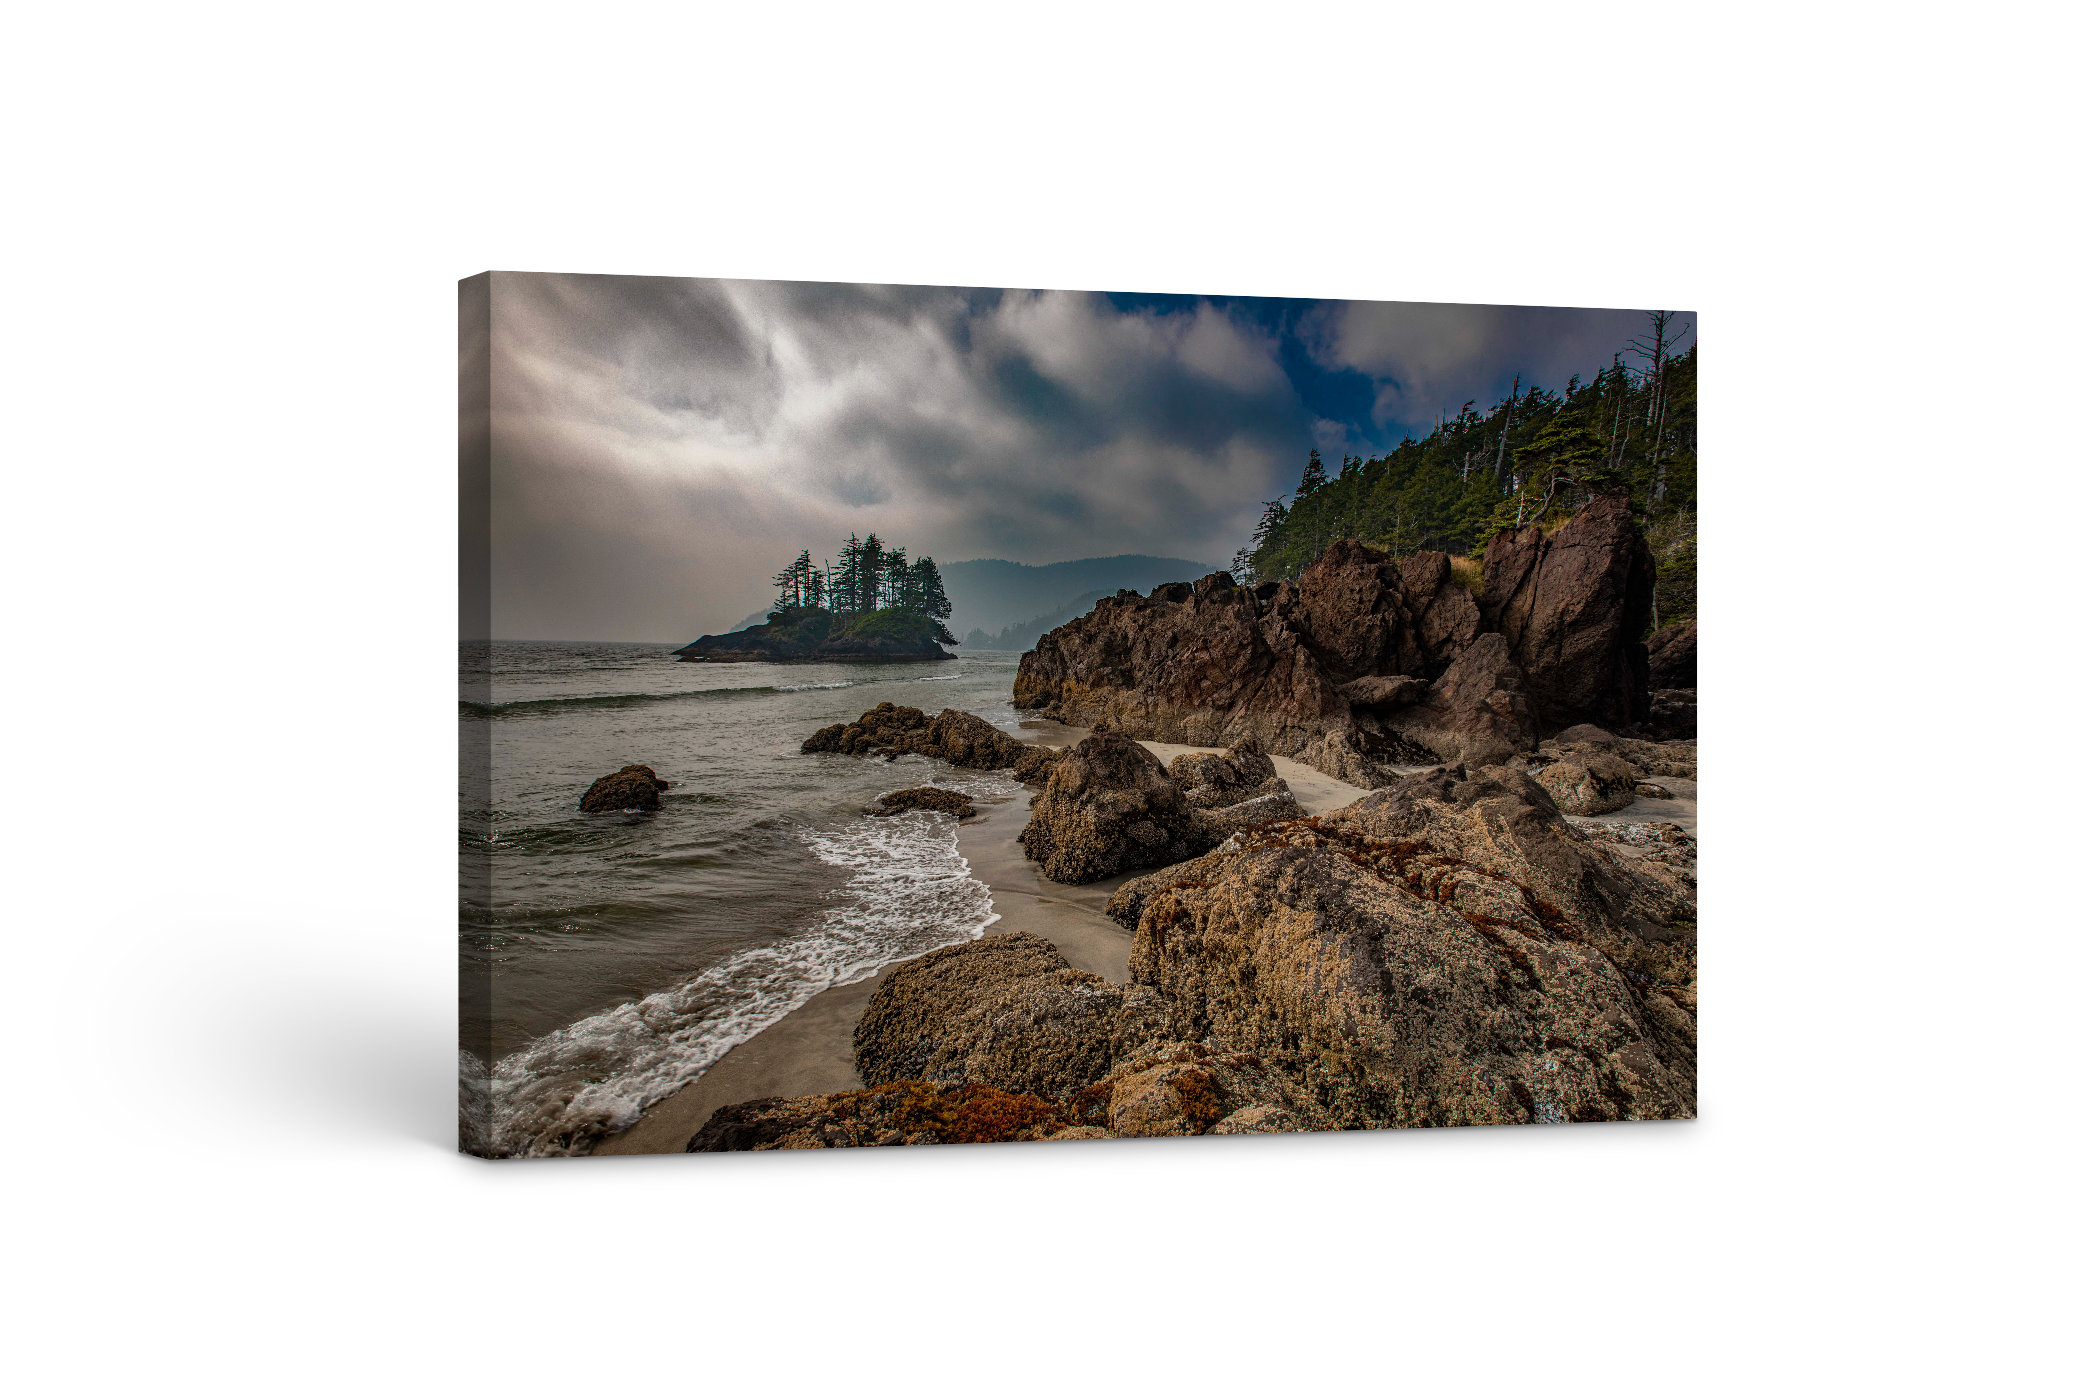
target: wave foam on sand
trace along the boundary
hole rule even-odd
[[[770,946],[747,950],[675,987],[578,1020],[485,1068],[470,1052],[460,1056],[463,1145],[480,1155],[495,1157],[581,1155],[600,1139],[634,1124],[645,1108],[695,1080],[721,1056],[828,988],[859,981],[892,962],[980,936],[996,919],[990,891],[959,853],[954,821],[927,811],[799,832],[817,859],[852,872],[842,890],[812,927]],[[1003,775],[971,774],[940,784],[980,797],[1004,794],[1017,786]]]

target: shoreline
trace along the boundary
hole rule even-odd
[[[692,1083],[649,1106],[632,1126],[595,1144],[593,1156],[678,1153],[718,1108],[762,1097],[794,1098],[863,1088],[853,1064],[852,1030],[891,963],[858,982],[830,987],[729,1051]],[[1021,850],[1018,838],[1029,818],[1031,793],[1024,791],[1003,799],[975,799],[979,814],[959,824],[957,845],[973,876],[989,887],[998,930],[1027,930],[1052,941],[1072,965],[1116,983],[1125,982],[1132,934],[1106,917],[1105,906],[1117,887],[1152,870],[1130,870],[1088,885],[1064,885],[1047,880]],[[1290,759],[1271,760],[1303,807],[1316,814],[1343,807],[1368,793]],[[1024,720],[1007,730],[1025,740],[1064,748],[1092,731],[1039,720]],[[1163,763],[1180,754],[1225,750],[1140,740]]]

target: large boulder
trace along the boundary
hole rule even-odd
[[[855,1067],[865,1085],[917,1079],[945,1087],[980,1082],[1008,1092],[1059,1100],[1101,1078],[1116,1059],[1157,1036],[1157,997],[1148,990],[1122,987],[1070,966],[1050,941],[1024,931],[995,935],[933,951],[885,971],[854,1031]]]
[[[1538,720],[1547,732],[1584,721],[1614,728],[1643,721],[1647,714],[1648,650],[1640,641],[1651,612],[1656,567],[1626,496],[1600,496],[1549,537],[1536,527],[1501,533],[1490,542],[1483,559],[1482,625],[1504,636],[1510,657],[1526,676]]]
[[[1252,1055],[1306,1090],[1341,1127],[1381,1127],[1691,1116],[1696,1110],[1696,908],[1690,884],[1649,863],[1625,860],[1567,825],[1544,790],[1515,768],[1451,768],[1406,777],[1355,804],[1214,857],[1145,900],[1129,960],[1133,982],[1159,990],[1172,1035]]]
[[[1696,618],[1660,628],[1647,639],[1646,648],[1649,665],[1649,683],[1653,690],[1692,690],[1696,688]]]
[[[634,810],[654,811],[661,808],[660,792],[669,789],[670,783],[657,777],[653,769],[645,765],[634,764],[595,780],[579,802],[580,810],[587,813],[600,813]]]
[[[1045,789],[1033,799],[1031,817],[1020,839],[1029,858],[1040,863],[1048,879],[1069,884],[1089,883],[1125,870],[1181,861],[1212,844],[1187,797],[1148,750],[1125,734],[1094,733],[1064,753],[1051,769]]]

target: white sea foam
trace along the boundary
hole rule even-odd
[[[634,1122],[646,1107],[690,1083],[727,1052],[828,988],[861,980],[891,962],[980,936],[996,919],[988,887],[973,877],[959,852],[953,819],[925,811],[888,818],[864,818],[840,827],[804,829],[799,835],[818,859],[851,872],[845,886],[813,925],[773,945],[747,950],[677,986],[577,1021],[503,1058],[488,1073],[488,1155],[573,1155]],[[944,784],[983,797],[1015,788],[1010,777],[960,773]],[[463,1055],[462,1083],[482,1077],[479,1065]]]

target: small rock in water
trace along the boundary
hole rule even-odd
[[[633,809],[656,810],[661,807],[659,792],[669,789],[670,783],[657,777],[652,768],[636,763],[596,780],[580,801],[580,810],[587,813],[615,812]]]
[[[1638,797],[1669,800],[1674,799],[1674,793],[1662,786],[1651,782],[1637,783],[1634,790]]]
[[[975,810],[965,793],[929,786],[921,786],[884,794],[868,810],[870,815],[891,816],[909,810],[928,810],[947,813],[961,819],[975,815]]]

